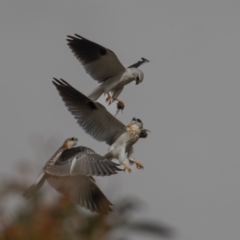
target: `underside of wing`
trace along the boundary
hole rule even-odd
[[[77,34],[73,36],[67,36],[68,45],[76,57],[81,63],[87,72],[91,77],[99,82],[103,82],[110,77],[117,75],[124,72],[126,70],[117,57],[114,52]]]
[[[107,176],[115,174],[119,171],[122,171],[122,169],[119,169],[117,164],[97,154],[79,154],[79,156],[77,156],[73,159],[70,171],[72,175],[76,175],[80,174],[82,175],[101,176]]]
[[[106,108],[102,104],[93,101],[80,92],[74,88],[72,86],[62,79],[59,80],[54,78],[53,84],[54,84],[68,109],[74,116],[77,120],[78,124],[90,135],[94,138],[99,141],[104,141],[110,145],[124,132],[125,132],[126,126],[122,123],[106,110]]]
[[[102,214],[108,214],[111,210],[112,204],[98,187],[92,180],[93,179],[85,176],[80,176],[58,177],[47,175],[47,181],[52,187],[65,196],[69,198],[74,202],[79,205],[93,212],[96,212]]]
[[[66,150],[62,153],[54,165],[50,166],[46,169],[45,168],[45,173],[56,176],[72,176],[76,175],[95,176],[107,176],[118,173],[116,171],[123,171],[118,168],[118,164],[115,163],[95,153],[85,153],[90,151],[88,150],[92,150],[83,146],[78,147]]]

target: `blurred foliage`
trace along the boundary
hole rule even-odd
[[[134,233],[141,234],[145,233],[148,238],[150,236],[160,238],[170,239],[174,237],[174,233],[173,229],[162,223],[155,221],[142,219],[139,221],[133,219],[134,212],[139,212],[142,207],[138,199],[132,198],[122,199],[114,205],[114,210],[107,216],[100,215],[89,212],[76,205],[63,196],[56,197],[51,201],[47,201],[46,195],[48,195],[48,191],[44,188],[30,200],[25,200],[22,196],[23,191],[31,184],[26,181],[27,172],[32,171],[31,164],[27,163],[27,165],[19,165],[18,171],[15,179],[8,177],[2,177],[0,180],[0,240],[62,240],[68,239],[71,240],[113,240],[129,240],[129,236]],[[10,208],[11,214],[8,206],[13,199],[15,201]]]

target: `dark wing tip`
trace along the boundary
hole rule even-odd
[[[61,96],[66,106],[69,108],[69,107],[69,106],[74,105],[74,106],[80,101],[87,98],[87,97],[74,88],[68,83],[64,80],[60,78],[60,79],[55,78],[54,77],[52,82],[58,91],[60,96]],[[71,110],[69,109],[70,111],[71,113]]]
[[[60,78],[60,79],[55,78],[54,77],[52,82],[56,87],[59,86],[70,86],[71,88],[71,85],[64,80]]]
[[[97,164],[97,167],[102,169],[101,173],[99,174],[102,176],[108,176],[116,174],[120,171],[122,171],[124,170],[117,167],[120,165],[112,161],[107,159],[103,159],[103,161],[98,162],[102,164]]]
[[[108,52],[108,50],[104,47],[94,42],[79,35],[75,33],[74,35],[67,35],[67,44],[77,58],[84,66],[87,64],[97,60],[98,59],[102,56],[106,55]]]
[[[110,161],[108,163],[109,167],[110,167],[114,170],[115,174],[119,171],[123,171],[124,170],[118,167],[119,166],[121,165],[119,164],[118,164],[109,160],[106,161]]]
[[[96,104],[83,94],[70,85],[70,84],[63,79],[61,79],[53,78],[53,80],[52,82],[55,86],[59,92],[59,94],[63,97],[80,97],[81,99],[88,100],[88,101],[93,103],[91,104],[94,105]],[[64,101],[65,103],[67,102],[65,101]],[[95,108],[97,108],[96,105]],[[91,107],[94,108],[93,106]]]
[[[78,34],[75,33],[74,35],[78,38],[81,39],[85,39],[83,37]]]
[[[96,187],[91,189],[90,191],[91,191],[90,195],[88,199],[91,203],[91,206],[93,206],[89,208],[90,211],[105,215],[110,214],[108,213],[112,211],[111,205],[112,207],[113,205],[103,193],[97,186]]]
[[[74,36],[70,35],[67,35],[67,39],[65,39],[69,42],[83,40],[85,39],[81,36],[77,34],[74,34]]]
[[[143,62],[151,62],[145,58],[141,57],[143,58],[141,58]]]
[[[113,204],[107,199],[103,200],[102,201],[102,202],[98,204],[97,208],[94,210],[98,213],[104,215],[108,215],[112,210],[112,208]]]

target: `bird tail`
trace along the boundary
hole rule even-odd
[[[29,187],[29,188],[24,191],[23,196],[27,199],[31,198],[43,185],[45,181],[45,174],[43,171],[37,178],[33,185]]]
[[[96,101],[99,97],[100,99],[100,97],[104,92],[104,87],[101,85],[93,91],[88,97],[94,101]]]

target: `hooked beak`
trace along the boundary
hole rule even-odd
[[[140,84],[139,83],[139,80],[136,80],[136,85]]]

